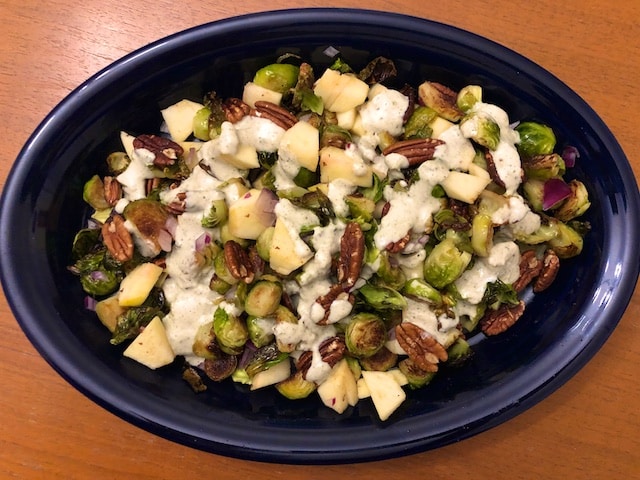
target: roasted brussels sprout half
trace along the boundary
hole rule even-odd
[[[100,176],[94,175],[86,182],[83,188],[83,200],[96,210],[103,210],[111,207],[105,198],[104,183]]]
[[[482,101],[482,87],[475,85],[467,85],[461,89],[458,93],[456,101],[457,106],[461,111],[466,112],[472,109],[475,104]]]
[[[425,372],[419,367],[409,358],[405,358],[399,362],[398,367],[400,371],[404,374],[407,379],[409,387],[413,389],[421,388],[428,384],[432,380],[435,375],[435,372]]]
[[[528,122],[522,122],[514,128],[519,133],[520,139],[517,148],[520,153],[523,157],[532,157],[536,155],[547,155],[553,153],[556,143],[556,138],[552,129],[546,125],[539,123],[530,121]]]
[[[442,288],[452,283],[462,274],[469,264],[472,258],[471,253],[459,250],[453,239],[447,237],[435,246],[426,258],[424,265],[424,277],[427,282],[436,288]]]
[[[364,283],[357,292],[368,306],[376,310],[401,310],[406,307],[407,303],[405,298],[397,291],[392,288],[382,285],[373,285],[369,283]]]
[[[425,106],[416,107],[406,123],[404,127],[404,138],[408,139],[419,138],[430,138],[433,132],[431,124],[438,115],[436,111],[429,107]]]
[[[276,384],[275,388],[286,398],[292,400],[302,399],[307,397],[316,390],[317,387],[315,383],[305,379],[303,372],[297,371],[292,376],[285,380]]]
[[[371,371],[386,371],[392,368],[396,365],[398,359],[398,355],[392,352],[383,345],[375,354],[367,357],[360,358],[359,362],[363,369]]]
[[[496,121],[486,115],[482,115],[478,113],[472,113],[463,118],[460,124],[460,128],[466,136],[474,141],[478,144],[491,150],[496,150],[500,141],[500,128]]]
[[[259,317],[265,317],[273,314],[279,305],[283,291],[282,286],[279,282],[267,280],[260,280],[253,284],[247,294],[244,304],[244,309],[247,314]]]
[[[591,205],[586,187],[581,181],[573,179],[568,183],[570,194],[554,211],[554,217],[563,222],[567,222],[584,214]]]
[[[345,330],[345,341],[347,348],[352,355],[362,358],[370,357],[379,351],[384,345],[387,339],[387,330],[383,321],[379,316],[371,313],[358,313],[351,318]]]
[[[248,331],[245,322],[236,316],[230,314],[219,306],[214,313],[213,326],[213,330],[218,344],[223,352],[232,355],[237,355],[241,353],[243,348],[249,337]]]
[[[273,320],[249,315],[246,321],[249,336],[249,340],[257,347],[262,347],[272,343],[274,339],[274,335],[272,331]]]
[[[296,85],[298,79],[299,67],[292,64],[282,63],[275,63],[266,66],[258,70],[255,74],[253,82],[260,86],[279,93],[284,93]]]

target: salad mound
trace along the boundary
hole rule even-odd
[[[183,377],[197,393],[225,380],[246,384],[249,391],[271,386],[292,401],[317,393],[324,404],[340,414],[370,396],[381,420],[387,420],[406,398],[406,390],[426,387],[434,376],[473,358],[468,338],[473,335],[499,335],[514,325],[524,313],[523,291],[541,292],[554,283],[561,261],[580,254],[589,223],[580,219],[590,206],[585,184],[566,175],[580,154],[568,145],[561,150],[552,128],[532,120],[515,123],[501,107],[484,101],[482,87],[470,84],[457,91],[433,81],[397,87],[394,61],[378,57],[358,72],[340,55],[322,72],[292,54],[258,70],[251,81],[240,87],[238,98],[222,98],[213,90],[198,100],[184,99],[161,110],[164,121],[157,132],[121,132],[122,150],[107,156],[108,175],[95,175],[86,182],[82,197],[94,210],[87,227],[76,233],[69,270],[79,277],[88,305],[111,333],[111,344],[124,346],[124,356],[154,369],[182,360]]]

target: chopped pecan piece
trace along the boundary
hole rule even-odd
[[[542,267],[542,262],[538,258],[534,250],[528,250],[523,252],[521,256],[519,268],[520,273],[519,277],[513,285],[514,290],[518,293],[522,291],[540,274]]]
[[[545,290],[547,288],[552,284],[556,277],[560,266],[560,261],[558,256],[552,249],[546,250],[541,263],[541,271],[533,286],[534,293],[538,293]]]
[[[399,141],[384,149],[383,154],[388,155],[392,153],[396,153],[406,157],[411,167],[417,166],[425,162],[434,158],[434,154],[436,147],[445,143],[441,140],[432,138],[426,138],[422,139],[412,139]]]
[[[224,243],[224,256],[225,262],[232,276],[248,284],[254,281],[255,274],[251,260],[247,252],[236,242],[232,240],[230,240]]]
[[[336,364],[343,358],[346,351],[346,345],[343,338],[338,336],[333,336],[322,341],[318,347],[321,359],[332,367]],[[301,354],[296,363],[296,369],[301,372],[302,371],[304,378],[312,363],[313,355],[312,351],[306,351]]]
[[[296,116],[284,108],[271,102],[265,101],[255,101],[255,109],[251,113],[252,115],[267,119],[286,130],[290,128],[297,123],[298,120]]]
[[[175,215],[180,215],[186,211],[186,199],[187,195],[185,192],[181,192],[176,195],[176,199],[172,201],[166,205],[167,210],[171,213]]]
[[[506,188],[504,181],[500,177],[495,164],[492,153],[487,149],[484,154],[485,159],[487,167],[487,170],[491,179],[494,183],[502,188]]]
[[[120,214],[113,214],[103,225],[101,231],[103,238],[103,242],[110,253],[118,262],[125,262],[129,260],[133,257],[134,249],[134,243],[131,235],[125,226],[125,220]]]
[[[490,310],[480,321],[481,330],[486,335],[490,336],[502,333],[515,324],[517,320],[521,317],[525,309],[525,303],[521,300],[517,305],[502,305],[496,310]]]
[[[403,251],[409,242],[411,238],[411,234],[409,231],[404,237],[397,241],[389,243],[385,248],[388,252],[393,253],[398,253]]]
[[[133,142],[134,149],[146,149],[155,155],[153,163],[156,167],[163,168],[175,164],[177,160],[184,152],[183,148],[178,144],[167,138],[155,135],[144,134],[135,138]]]
[[[225,100],[222,104],[222,108],[225,114],[226,119],[231,123],[236,123],[242,119],[242,118],[251,113],[252,109],[251,107],[239,98],[230,98]]]
[[[155,178],[148,179],[146,180],[145,187],[145,195],[148,196],[156,189],[160,186],[161,182],[161,179],[157,177],[153,177]]]
[[[323,318],[316,323],[320,325],[327,325],[329,322],[331,311],[331,307],[334,301],[339,300],[345,300],[353,305],[355,302],[355,297],[347,291],[347,290],[342,284],[334,284],[326,294],[318,298],[316,301],[323,309],[325,313]]]
[[[346,225],[345,230],[341,238],[339,259],[337,267],[337,277],[338,281],[343,287],[348,288],[354,286],[360,275],[362,267],[365,251],[365,241],[363,232],[360,226],[357,222],[351,222]]]
[[[122,188],[120,184],[114,177],[110,176],[105,176],[103,180],[104,186],[104,195],[105,199],[110,206],[115,206],[117,202],[121,199],[122,195]]]
[[[395,327],[396,338],[400,345],[410,358],[418,367],[426,372],[436,372],[438,369],[438,363],[442,361],[446,361],[448,357],[446,350],[436,339],[423,329],[413,323],[407,322],[403,322]]]

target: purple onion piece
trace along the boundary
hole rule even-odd
[[[571,168],[575,166],[576,160],[581,157],[578,150],[576,147],[569,145],[564,148],[561,155],[565,163],[566,167]]]
[[[90,296],[85,296],[84,299],[84,306],[87,310],[94,311],[96,307],[97,301],[96,299]]]
[[[206,246],[210,244],[211,242],[211,237],[209,233],[207,232],[203,232],[195,241],[195,250],[198,252],[202,252]]]
[[[543,200],[542,205],[544,211],[552,208],[571,195],[571,189],[561,178],[551,178],[545,182],[543,189]]]

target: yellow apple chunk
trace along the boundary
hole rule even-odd
[[[274,224],[275,220],[275,213],[263,211],[265,203],[264,198],[259,201],[261,195],[268,195],[271,193],[258,189],[251,189],[237,200],[229,206],[228,217],[228,224],[229,232],[235,237],[254,240],[258,238],[263,231]]]
[[[279,105],[282,98],[282,94],[278,92],[263,87],[252,82],[248,82],[244,87],[242,100],[250,106],[255,108],[255,102],[260,101],[267,101]]]
[[[316,171],[319,159],[319,130],[307,122],[301,120],[292,127],[285,131],[281,138],[279,150],[296,161],[301,166],[311,171]]]
[[[342,113],[351,110],[364,103],[367,97],[369,90],[369,86],[364,82],[351,74],[342,74],[335,70],[327,69],[314,85],[314,93],[322,99],[325,108],[330,111],[337,113]]]
[[[260,167],[257,152],[255,148],[249,145],[241,144],[235,153],[231,154],[220,154],[217,158],[228,164],[240,169],[251,169]]]
[[[156,369],[169,364],[175,359],[175,355],[167,337],[164,325],[159,317],[155,317],[132,342],[123,353],[125,357],[130,358],[146,366],[151,369]]]
[[[366,187],[370,187],[373,182],[373,173],[371,167],[364,163],[362,159],[351,156],[344,150],[337,147],[330,146],[323,148],[320,152],[320,181],[323,183],[329,183],[334,180],[339,179],[346,180],[357,186]]]
[[[278,363],[270,368],[262,371],[255,374],[252,380],[250,389],[255,390],[284,381],[291,375],[290,364],[288,359]]]
[[[125,312],[127,308],[120,305],[119,302],[118,294],[116,294],[96,302],[95,311],[102,324],[111,332],[115,330],[117,323],[118,316]]]
[[[471,204],[475,202],[478,197],[490,182],[490,178],[477,176],[457,171],[451,171],[445,180],[441,184],[447,195],[452,198]]]
[[[358,400],[357,387],[355,378],[346,360],[342,358],[332,369],[329,375],[322,384],[319,385],[317,391],[323,403],[323,404],[339,413],[343,413],[349,405],[355,405]]]
[[[133,153],[134,149],[133,142],[135,138],[134,136],[124,131],[120,131],[120,139],[126,154],[129,158],[133,158]]]
[[[118,297],[119,305],[123,307],[131,307],[140,306],[146,299],[163,272],[163,268],[153,263],[142,263],[129,272],[121,282]]]
[[[203,108],[203,104],[184,99],[162,110],[160,110],[171,138],[176,142],[184,142],[193,132],[193,120],[196,113]]]
[[[276,221],[269,252],[269,260],[271,268],[278,273],[283,275],[287,275],[303,265],[313,256],[313,252],[301,241],[300,247],[307,247],[301,256],[299,250],[302,248],[297,248],[296,242],[291,236],[286,225],[282,219],[278,218]]]
[[[403,403],[406,398],[406,394],[394,376],[388,372],[372,371],[363,371],[362,375],[370,394],[375,408],[381,420],[387,420],[396,409]]]

